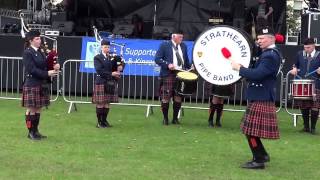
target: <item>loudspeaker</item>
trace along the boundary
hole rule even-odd
[[[73,28],[74,24],[72,21],[55,21],[52,23],[52,27],[54,30],[58,30],[63,33],[69,33],[73,32]]]
[[[301,44],[307,38],[311,37],[315,39],[316,45],[320,45],[320,13],[318,12],[311,12],[309,13],[303,14],[301,18]]]
[[[153,38],[158,39],[162,39],[162,38],[166,39],[169,38],[172,33],[173,33],[174,29],[173,27],[165,26],[154,26],[153,29]]]

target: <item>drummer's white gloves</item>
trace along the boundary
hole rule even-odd
[[[316,72],[319,74],[320,74],[320,68],[319,66]]]
[[[238,71],[240,70],[241,66],[242,65],[232,60],[231,63],[232,69]]]
[[[294,68],[289,72],[293,75],[296,76],[298,71],[296,67],[292,67]]]
[[[175,68],[173,64],[169,64],[168,66],[169,70],[174,70]]]

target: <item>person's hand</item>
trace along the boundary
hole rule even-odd
[[[174,70],[175,68],[173,64],[169,64],[168,66],[169,70]]]
[[[115,72],[112,72],[112,76],[116,78],[120,78],[121,73],[117,71],[113,71]]]
[[[192,64],[190,70],[191,71],[195,70],[195,68],[194,64]]]
[[[49,71],[48,72],[48,76],[51,77],[57,76],[59,72],[55,70],[51,70]]]
[[[291,71],[290,69],[290,74],[294,75],[295,76],[296,76],[298,71],[296,67],[293,67]],[[319,69],[318,67],[318,69],[317,72]]]
[[[241,66],[242,65],[238,63],[233,60],[231,62],[232,69],[238,71],[240,70]]]
[[[319,74],[320,74],[320,68],[319,66],[316,72]]]
[[[54,65],[53,68],[55,71],[59,71],[60,69],[60,63],[59,65],[58,63]]]
[[[266,15],[262,17],[266,20],[268,19],[268,16]]]
[[[119,72],[123,71],[123,66],[118,66],[117,69],[118,73]]]

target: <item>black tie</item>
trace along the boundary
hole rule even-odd
[[[177,60],[178,66],[180,66],[184,63],[183,62],[178,50],[178,45],[177,45],[174,47]]]

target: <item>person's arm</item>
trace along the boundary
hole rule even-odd
[[[34,61],[33,58],[32,54],[29,52],[25,52],[23,55],[23,62],[25,69],[26,72],[35,77],[41,79],[47,79],[49,76],[49,72],[41,69],[36,66]]]
[[[97,74],[101,76],[103,78],[108,80],[112,78],[112,72],[106,71],[105,70],[104,68],[103,70],[103,65],[99,58],[96,55],[94,58],[94,66]]]
[[[165,57],[164,58],[165,54],[165,45],[166,44],[162,43],[159,48],[157,52],[156,51],[155,59],[155,63],[159,65],[160,66],[162,67],[160,68],[168,68],[168,65],[171,64],[164,59]]]
[[[262,59],[260,59],[261,63],[259,64],[257,68],[246,68],[242,66],[241,66],[239,71],[239,75],[246,78],[250,80],[261,80],[270,75],[274,74],[278,69],[276,69],[276,64],[275,66],[274,58],[270,56],[266,56]]]

